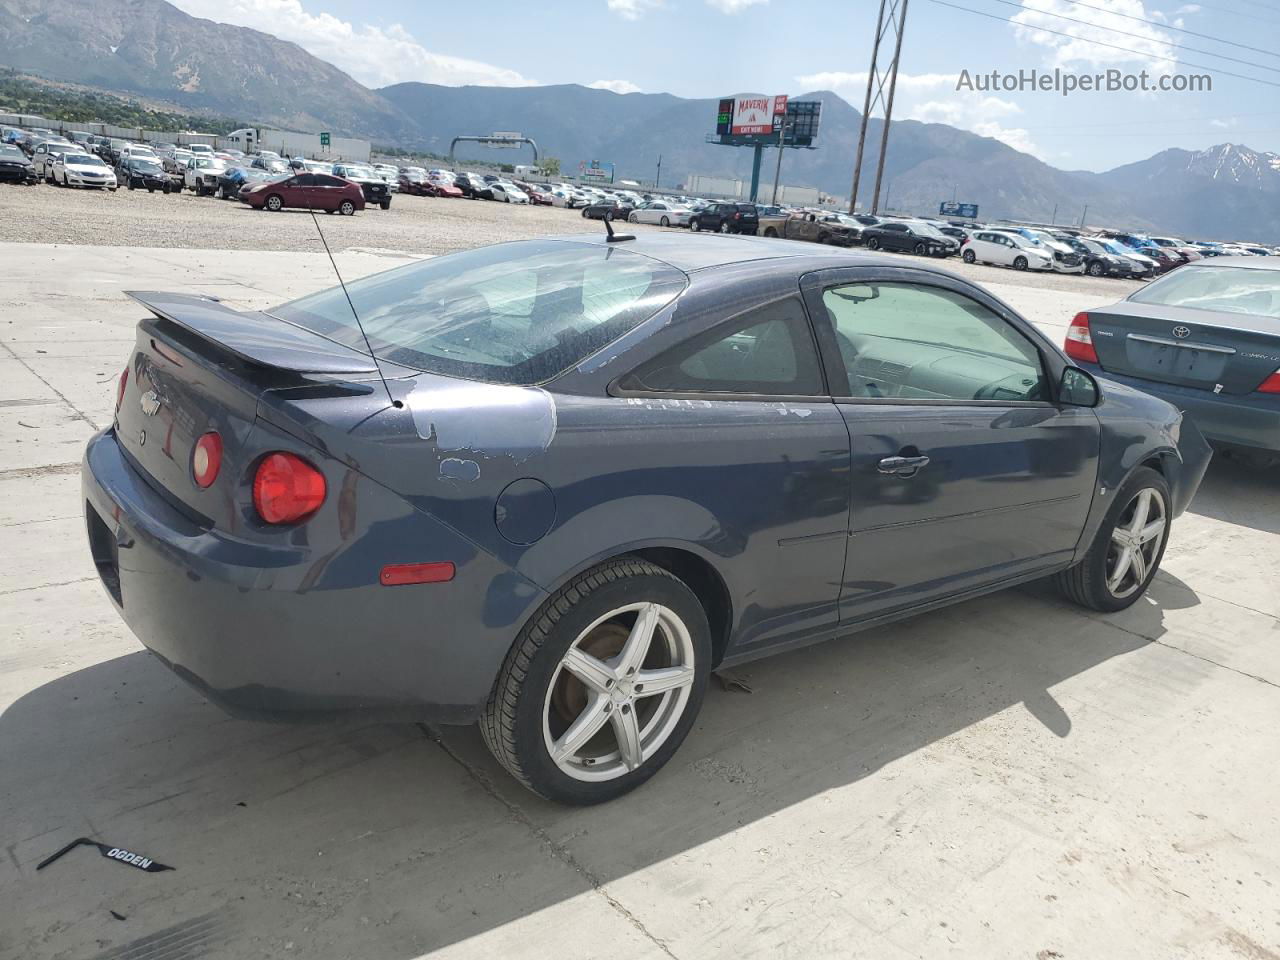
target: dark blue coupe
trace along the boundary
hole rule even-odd
[[[1053,574],[1074,601],[1105,612],[1132,605],[1155,575],[1174,519],[1193,497],[1210,455],[1204,439],[1169,403],[1080,371],[1032,325],[979,287],[926,265],[775,240],[655,233],[611,243],[598,236],[507,243],[427,260],[252,314],[195,295],[132,293],[149,310],[121,381],[114,425],[90,441],[82,470],[89,543],[104,585],[133,631],[170,668],[232,713],[298,719],[344,712],[480,726],[497,759],[533,791],[567,803],[596,803],[636,787],[670,759],[694,721],[711,671]]]

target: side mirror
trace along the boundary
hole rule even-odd
[[[1084,370],[1074,367],[1066,367],[1063,372],[1059,387],[1059,399],[1062,404],[1091,408],[1097,406],[1101,396],[1097,383],[1093,376]]]

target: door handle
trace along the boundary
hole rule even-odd
[[[922,468],[930,463],[930,458],[926,455],[919,455],[915,456],[892,456],[881,459],[878,464],[878,471],[883,474],[905,477],[912,477]]]

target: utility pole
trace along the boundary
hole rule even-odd
[[[771,203],[776,206],[778,201],[778,194],[783,151],[785,146],[786,120],[784,116],[784,121],[780,127],[777,163],[775,171],[775,178]]]
[[[884,109],[883,127],[872,202],[869,212],[874,215],[878,210],[896,87],[897,76],[908,4],[908,0],[881,0],[874,40],[853,175],[849,212],[855,212],[860,183],[866,136],[870,115],[877,103]],[[891,29],[895,33],[892,60],[883,71],[879,65],[881,45]]]
[[[1087,215],[1088,204],[1086,203],[1083,210],[1081,217],[1080,223],[1081,229],[1085,227]]]
[[[1051,216],[1051,225],[1056,225],[1056,216],[1058,209],[1058,205],[1055,203],[1052,215]]]
[[[657,169],[655,179],[655,188],[660,187],[660,177],[662,162],[662,155],[659,155],[657,163]]]

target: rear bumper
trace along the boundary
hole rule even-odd
[[[1280,452],[1280,397],[1258,394],[1226,396],[1205,391],[1113,373],[1093,364],[1079,364],[1084,368],[1101,377],[1119,382],[1165,400],[1179,408],[1208,440],[1225,444]]]
[[[473,545],[365,477],[348,471],[331,487],[337,500],[347,499],[350,517],[334,502],[332,523],[313,523],[271,544],[200,527],[163,497],[126,458],[110,429],[91,439],[82,464],[82,487],[90,549],[104,586],[126,623],[151,652],[209,699],[233,715],[257,719],[314,720],[351,712],[380,719],[467,723],[477,718],[504,656],[525,617],[545,595]],[[451,583],[384,587],[376,581],[383,562],[453,560],[458,573]],[[429,557],[406,551],[406,544],[431,544]]]

